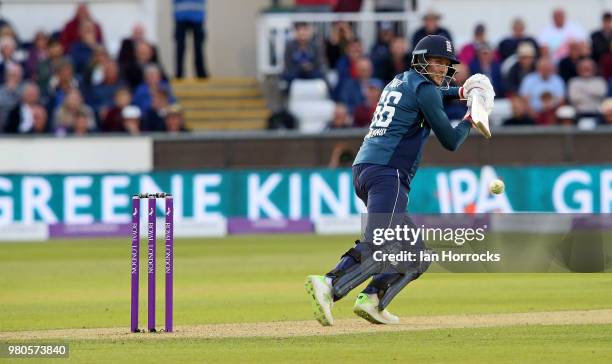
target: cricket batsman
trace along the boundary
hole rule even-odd
[[[471,105],[475,94],[484,101],[484,110],[489,114],[493,108],[494,90],[488,78],[480,74],[473,75],[460,87],[449,87],[456,71],[453,65],[458,63],[452,43],[444,36],[430,35],[419,41],[412,54],[412,64],[410,70],[396,76],[384,89],[374,113],[370,127],[353,164],[353,183],[356,194],[366,205],[368,214],[401,214],[406,212],[410,184],[418,169],[424,146],[432,129],[444,148],[454,151],[465,141],[473,124],[481,129],[482,125],[472,120],[470,110],[457,126],[452,127],[443,107],[442,97],[464,99]],[[375,324],[397,324],[400,320],[386,309],[390,301],[411,281],[417,278],[427,269],[428,265],[403,273],[380,272],[372,273],[371,267],[365,262],[367,243],[359,241],[343,255],[335,268],[325,275],[308,275],[305,285],[311,299],[316,319],[321,325],[328,326],[333,324],[332,305],[366,280],[374,276],[368,286],[358,295],[354,308],[357,315]]]

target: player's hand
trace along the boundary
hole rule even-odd
[[[462,120],[470,122],[471,126],[474,127],[475,127],[475,124],[473,120],[470,112],[469,109],[468,110],[464,116],[463,116]]]
[[[469,95],[473,89],[479,89],[485,91],[490,91],[493,95],[495,95],[493,87],[488,77],[482,74],[474,74],[465,81],[463,86],[465,95],[469,97]]]
[[[479,94],[483,96],[485,100],[485,108],[488,114],[490,114],[493,108],[493,105],[495,94],[493,87],[488,77],[482,74],[475,74],[466,80],[463,86],[463,93],[467,98],[467,106],[470,107],[472,100],[472,94],[475,90],[479,90]]]
[[[466,80],[463,86],[463,93],[467,98],[467,104],[468,108],[471,107],[472,101],[474,95],[474,91],[478,89],[478,94],[484,98],[485,104],[485,109],[488,115],[491,113],[493,109],[495,93],[492,85],[488,77],[482,74],[474,74]]]
[[[482,97],[484,100],[484,104],[485,110],[489,116],[493,110],[494,104],[494,99],[495,93],[492,91],[480,90],[479,88],[477,92],[473,91],[477,89],[473,89],[471,94],[468,95],[467,102],[468,109],[471,107],[473,98],[478,94],[477,98],[478,97]]]

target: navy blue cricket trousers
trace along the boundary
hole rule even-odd
[[[353,167],[353,183],[356,194],[366,205],[368,214],[383,214],[392,216],[395,214],[405,214],[408,202],[409,180],[400,170],[388,166],[371,164],[358,164]],[[400,275],[396,273],[380,273],[375,276],[369,285],[362,291],[369,294],[376,293],[381,282],[394,281]]]

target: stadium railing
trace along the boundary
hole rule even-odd
[[[420,14],[411,12],[393,12],[383,13],[361,12],[359,13],[264,13],[259,16],[257,27],[257,50],[258,76],[260,80],[267,76],[280,74],[284,69],[283,58],[286,43],[291,37],[294,23],[305,22],[313,25],[315,41],[322,41],[328,37],[334,22],[345,21],[353,23],[356,36],[361,39],[365,50],[369,50],[376,40],[376,22],[391,22],[400,24],[400,35],[411,34],[420,24]]]

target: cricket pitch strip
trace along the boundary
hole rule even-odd
[[[0,332],[0,341],[13,340],[129,340],[186,338],[203,339],[268,337],[273,338],[282,338],[306,336],[337,335],[365,333],[430,330],[441,329],[495,327],[531,325],[571,325],[594,324],[612,324],[612,309],[590,310],[516,313],[486,314],[422,316],[403,317],[399,325],[388,326],[371,324],[361,319],[337,319],[333,327],[322,327],[315,320],[214,324],[177,326],[173,333],[129,333],[129,327],[119,328],[98,328]]]

